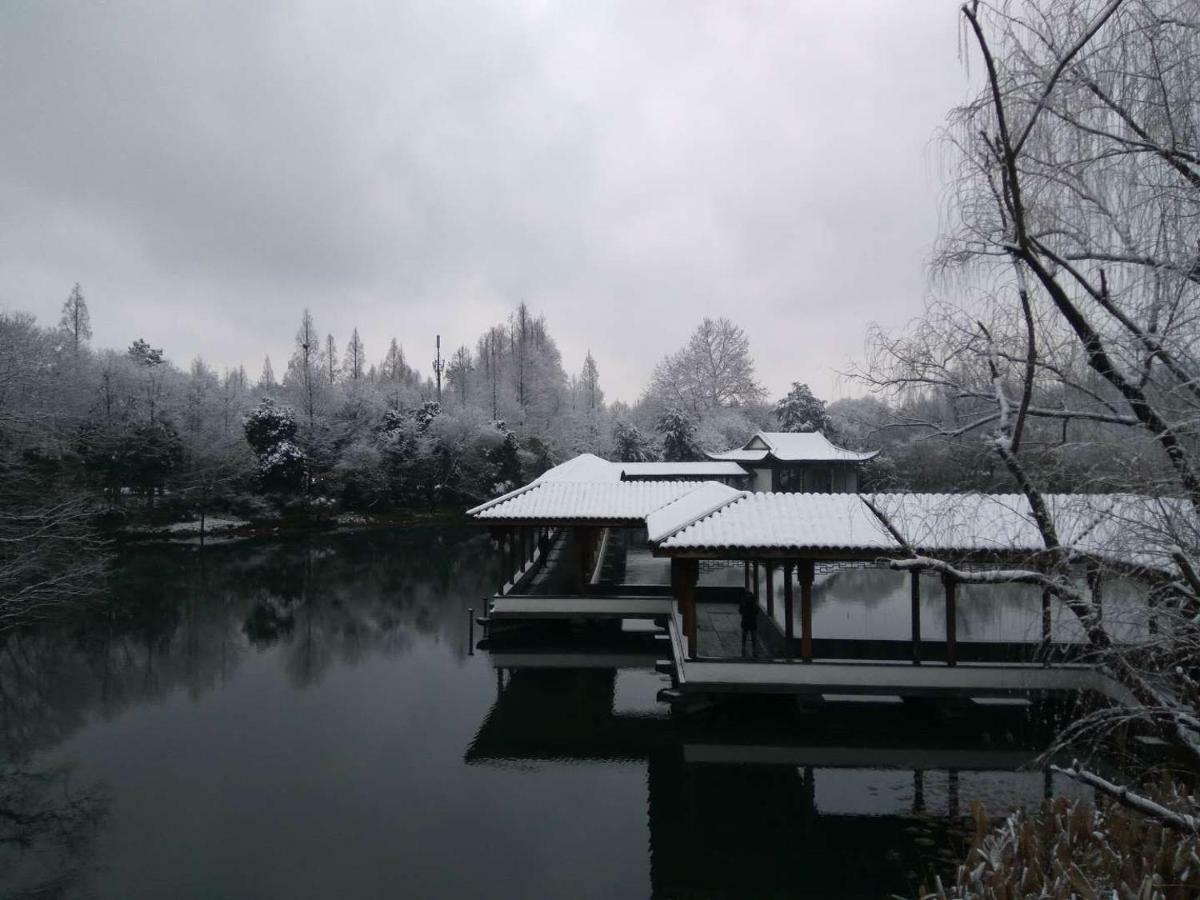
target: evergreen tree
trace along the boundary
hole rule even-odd
[[[814,396],[807,384],[794,382],[788,394],[776,404],[775,413],[781,430],[787,432],[823,432],[828,438],[833,436],[834,428],[826,410],[826,403]]]
[[[628,422],[618,421],[613,428],[612,436],[614,452],[619,462],[640,462],[651,461],[655,460],[655,454],[650,444],[637,427]]]
[[[662,437],[663,445],[663,456],[666,461],[678,462],[697,461],[703,459],[703,454],[696,442],[696,424],[676,407],[660,415],[655,428]]]

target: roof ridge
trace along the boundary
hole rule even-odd
[[[726,494],[716,502],[705,506],[702,511],[691,516],[683,522],[675,524],[673,528],[656,537],[648,533],[647,538],[653,543],[660,543],[678,534],[691,526],[723,509],[752,495],[749,491],[729,489],[734,490],[734,494]],[[729,487],[718,482],[712,481],[706,481],[694,491],[687,493],[671,501],[648,514],[646,518],[648,525],[650,516],[673,504],[689,497],[704,486],[710,484]]]
[[[522,494],[532,489],[554,483],[555,482],[544,482],[536,479],[528,483],[496,497],[486,501],[466,511],[465,515],[472,516],[477,514]]]

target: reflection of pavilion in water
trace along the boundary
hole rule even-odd
[[[522,762],[647,764],[649,846],[653,896],[774,896],[782,893],[821,896],[875,896],[892,891],[911,894],[932,872],[953,868],[946,853],[953,851],[952,823],[969,813],[972,800],[996,814],[1071,788],[1040,769],[1028,769],[1047,738],[1042,721],[1048,709],[907,704],[893,706],[829,703],[797,716],[780,717],[778,697],[757,709],[720,707],[702,720],[617,709],[618,671],[595,669],[497,669],[498,696],[465,756],[470,765]]]

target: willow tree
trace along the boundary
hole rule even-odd
[[[1022,567],[1002,572],[966,570],[944,560],[913,556],[898,567],[933,569],[969,584],[1002,580],[1038,585],[1078,617],[1095,659],[1130,687],[1136,705],[1078,723],[1075,736],[1139,716],[1200,756],[1200,721],[1194,713],[1200,648],[1195,625],[1200,602],[1196,523],[1200,515],[1200,360],[1200,250],[1195,222],[1200,211],[1200,7],[1171,0],[1044,0],[963,6],[962,16],[981,90],[973,100],[952,113],[945,135],[954,167],[949,227],[939,248],[938,265],[965,301],[938,306],[904,336],[873,335],[871,360],[863,374],[875,386],[929,401],[906,424],[945,438],[973,441],[992,458],[1011,488],[1024,494],[1045,546]],[[1137,537],[1148,563],[1141,573],[1146,602],[1154,602],[1159,628],[1136,652],[1116,642],[1096,593],[1080,585],[1078,554],[1048,495],[1054,486],[1043,460],[1056,452],[1062,457],[1086,451],[1107,463],[1100,477],[1072,485],[1086,490],[1148,494]],[[1128,533],[1130,523],[1107,522],[1105,528]]]

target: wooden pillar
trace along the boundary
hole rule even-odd
[[[682,617],[684,634],[687,642],[687,653],[689,657],[697,656],[698,636],[696,605],[696,586],[699,574],[699,561],[694,559],[672,558],[671,570],[672,574],[671,581],[678,609]]]
[[[503,547],[502,556],[502,584],[506,586],[510,580],[512,569],[512,528],[504,528],[502,534],[502,543]],[[505,592],[502,587],[501,593]]]
[[[505,563],[504,532],[504,528],[493,528],[492,535],[496,545],[497,578],[498,582],[496,593],[503,594],[506,581],[505,572],[506,572]]]
[[[793,586],[793,570],[794,564],[790,561],[785,561],[783,565],[784,593],[784,631],[787,653],[789,657],[794,655],[793,643],[794,639],[794,609]]]
[[[801,600],[801,627],[802,659],[806,662],[813,662],[812,610],[813,587],[815,575],[815,566],[813,560],[804,560],[799,564],[800,572]]]
[[[759,575],[759,564],[757,560],[752,562],[752,591],[756,604],[760,598]]]
[[[765,570],[766,609],[768,616],[773,618],[774,606],[774,563],[768,560],[765,564]]]
[[[921,665],[921,609],[920,586],[920,572],[914,569],[910,571],[911,624],[912,642],[912,664]]]
[[[958,819],[960,814],[959,789],[959,772],[955,769],[949,769],[947,779],[948,807],[948,814],[951,819]]]
[[[925,808],[924,771],[916,768],[913,772],[913,804],[912,809],[913,815],[924,815]]]
[[[947,665],[952,666],[957,665],[957,630],[956,623],[957,601],[957,581],[951,575],[943,575],[943,582],[945,593],[946,660]]]
[[[750,563],[748,560],[744,562],[744,589],[749,593],[751,586]]]

